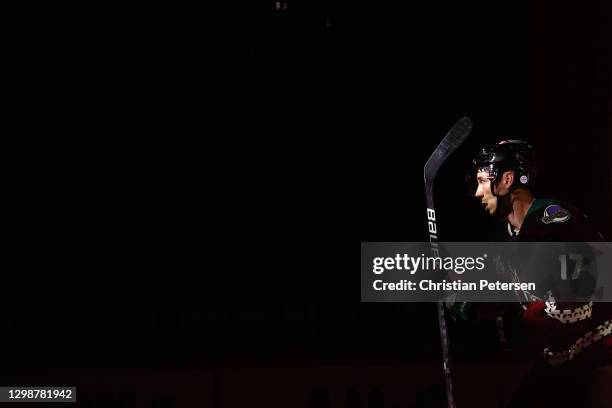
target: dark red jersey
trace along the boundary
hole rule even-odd
[[[520,343],[539,342],[543,348],[542,356],[551,365],[560,365],[573,360],[589,360],[605,362],[612,361],[612,303],[596,302],[556,302],[552,292],[550,297],[524,302],[523,307],[518,313],[506,312],[498,317],[498,327],[504,340],[512,339]],[[516,231],[507,223],[508,240],[522,242],[560,242],[567,243],[560,252],[537,254],[538,262],[545,262],[547,273],[556,274],[559,280],[568,280],[580,276],[580,268],[584,268],[582,262],[592,256],[588,245],[580,245],[584,242],[600,242],[604,239],[587,217],[574,207],[556,200],[537,199],[532,204],[520,229]],[[599,273],[612,273],[612,271],[599,271]]]

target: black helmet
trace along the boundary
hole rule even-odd
[[[476,176],[479,171],[488,171],[491,182],[491,191],[495,194],[494,187],[495,183],[502,174],[507,171],[515,171],[515,179],[513,184],[510,188],[511,191],[518,187],[525,187],[533,190],[536,173],[536,162],[534,149],[526,142],[519,140],[504,140],[493,145],[482,148],[472,161],[472,166],[468,175],[468,181],[469,193],[473,196],[478,186]]]

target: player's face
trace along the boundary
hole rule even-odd
[[[490,215],[493,215],[497,209],[497,197],[493,195],[491,188],[491,178],[488,172],[484,171],[477,172],[477,182],[478,186],[475,195],[476,198],[480,199],[481,202],[484,209],[489,212]]]

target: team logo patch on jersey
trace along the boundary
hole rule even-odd
[[[567,210],[563,208],[559,205],[553,204],[555,205],[549,205],[544,211],[544,215],[542,218],[542,222],[546,224],[553,223],[560,223],[565,222],[570,219],[571,215]]]

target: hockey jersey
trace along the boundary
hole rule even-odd
[[[538,343],[543,348],[542,356],[550,365],[560,365],[572,360],[592,360],[596,362],[612,362],[612,303],[596,302],[556,302],[552,296],[548,298],[524,300],[521,308],[506,309],[497,316],[497,324],[500,340],[509,343]],[[540,261],[548,262],[554,264],[562,278],[567,279],[569,270],[578,276],[580,264],[570,264],[588,256],[589,247],[578,243],[583,242],[600,242],[604,239],[587,217],[578,209],[561,201],[546,199],[536,199],[529,209],[520,230],[515,230],[507,223],[508,240],[520,242],[567,242],[567,253],[543,254],[539,254]],[[603,273],[612,273],[612,271],[599,271]]]

